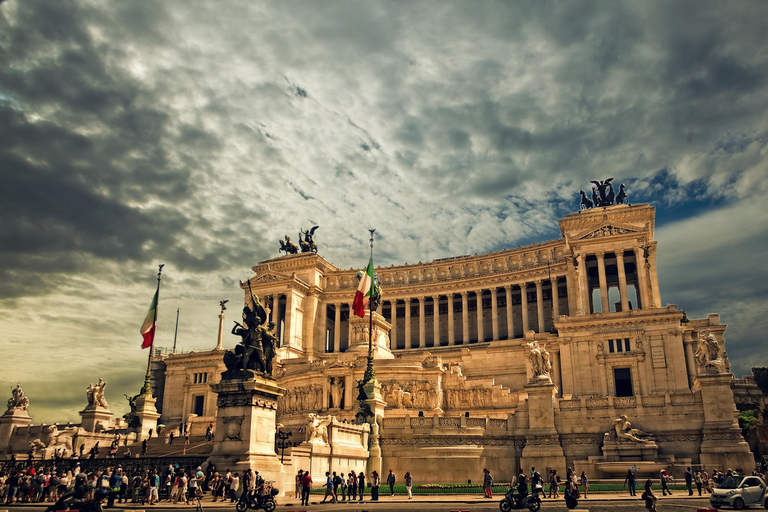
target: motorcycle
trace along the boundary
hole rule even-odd
[[[260,493],[255,490],[250,491],[247,495],[246,499],[242,499],[237,502],[236,507],[237,512],[244,512],[248,509],[258,510],[262,509],[266,512],[273,512],[276,507],[276,500],[273,498],[279,494],[279,490],[273,487],[273,481],[269,481],[264,484],[263,491]]]
[[[76,499],[73,492],[67,493],[63,495],[52,505],[47,508],[44,512],[53,512],[70,510],[72,511],[76,510],[82,512],[103,512],[101,504],[108,496],[108,492],[100,489],[95,491],[93,499]]]
[[[521,496],[516,493],[516,489],[510,488],[506,493],[505,498],[500,501],[499,506],[501,512],[509,512],[514,509],[522,509],[527,508],[531,512],[538,512],[541,505],[541,499],[539,498],[539,494],[542,490],[542,486],[538,485],[533,488],[531,493],[524,496]]]

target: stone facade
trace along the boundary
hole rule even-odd
[[[519,467],[556,468],[563,473],[565,464],[587,472],[594,478],[611,478],[616,463],[636,462],[650,469],[662,465],[677,474],[687,464],[751,469],[752,455],[739,433],[723,335],[726,328],[717,315],[691,321],[673,305],[662,306],[657,274],[653,206],[642,204],[599,207],[568,215],[559,222],[563,238],[520,248],[377,269],[385,297],[374,318],[375,369],[386,406],[380,424],[381,467],[401,475],[408,470],[421,482],[477,480],[487,466],[499,480],[509,480]],[[354,269],[340,270],[317,254],[301,252],[256,264],[250,286],[270,311],[270,319],[276,323],[279,345],[274,374],[285,393],[277,399],[277,422],[297,430],[304,427],[309,413],[325,414],[352,423],[356,410],[356,385],[366,368],[368,324],[350,313],[357,282]],[[162,422],[168,425],[191,419],[205,426],[217,415],[211,389],[224,369],[220,351],[215,351],[167,357]],[[641,443],[610,437],[615,420],[625,414],[635,428],[653,434],[653,439]],[[536,378],[526,355],[526,345],[536,342],[546,353],[551,367],[545,381]],[[201,394],[205,403],[199,419],[188,416]],[[194,385],[194,375],[205,372],[208,380]],[[250,300],[246,283],[243,297]]]

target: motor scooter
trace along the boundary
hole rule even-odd
[[[279,490],[272,486],[273,481],[269,481],[264,484],[263,492],[259,493],[254,490],[251,491],[247,494],[245,499],[242,499],[237,502],[236,507],[237,512],[244,512],[248,509],[258,510],[262,509],[266,512],[273,512],[276,507],[276,500],[273,498],[279,494]]]
[[[103,512],[101,504],[107,498],[109,493],[105,490],[99,489],[94,492],[94,498],[90,499],[76,499],[74,492],[66,493],[61,496],[54,504],[46,508],[45,512],[69,511],[90,512]]]
[[[541,499],[539,498],[539,494],[542,490],[542,486],[540,485],[533,486],[532,493],[522,496],[516,493],[516,489],[511,487],[506,493],[505,498],[500,501],[499,506],[501,512],[509,512],[514,509],[522,509],[526,508],[532,512],[538,512],[541,506]]]

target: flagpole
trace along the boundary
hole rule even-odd
[[[368,302],[369,306],[369,329],[368,352],[368,358],[364,381],[368,382],[376,377],[373,367],[373,349],[372,345],[373,331],[373,324],[372,320],[373,316],[373,308],[375,288],[375,270],[372,269],[374,274],[371,277],[371,294]],[[370,235],[370,257],[371,265],[373,262],[372,256],[373,256],[374,235],[375,229],[369,229]]]
[[[157,276],[157,289],[156,294],[158,299],[155,307],[153,319],[153,326],[152,337],[148,358],[147,368],[144,385],[141,394],[146,395],[152,395],[151,380],[151,366],[154,343],[154,338],[156,330],[157,312],[159,305],[159,292],[161,279],[161,275],[164,264],[160,264]]]

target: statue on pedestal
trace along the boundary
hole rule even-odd
[[[15,410],[27,411],[27,409],[29,402],[28,398],[24,394],[23,390],[19,384],[14,388],[12,388],[12,397],[8,399],[7,404],[7,412],[12,412]]]
[[[344,387],[343,377],[331,377],[330,382],[330,404],[329,408],[337,408],[339,409],[343,407]]]
[[[233,351],[225,351],[223,361],[229,374],[251,375],[256,372],[271,376],[272,372],[272,362],[275,355],[276,337],[274,331],[275,326],[274,322],[266,323],[268,315],[257,296],[256,297],[251,290],[252,308],[247,305],[243,308],[243,325],[236,321],[231,333],[239,336],[243,339]],[[248,285],[250,290],[250,281]]]
[[[694,357],[698,365],[706,369],[711,369],[718,373],[728,373],[730,369],[725,355],[725,351],[721,348],[714,335],[708,330],[699,333],[698,342],[698,346],[696,351]]]
[[[108,404],[104,396],[104,390],[107,384],[102,378],[99,378],[98,382],[95,386],[92,382],[86,389],[86,394],[89,406],[94,406],[101,407],[108,410]]]
[[[532,381],[547,381],[551,382],[550,372],[552,367],[550,359],[550,355],[548,351],[539,345],[537,341],[526,343],[526,351],[533,375]]]
[[[614,419],[613,424],[617,439],[621,440],[625,439],[636,442],[642,443],[646,443],[650,441],[648,438],[649,434],[641,430],[633,428],[626,415],[622,415],[618,418]]]

